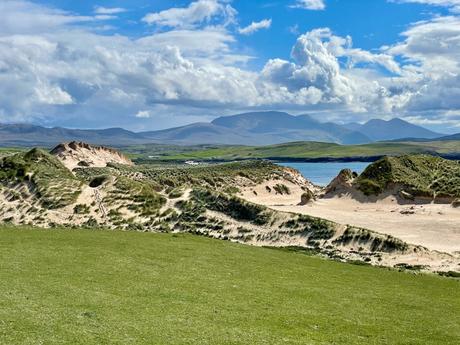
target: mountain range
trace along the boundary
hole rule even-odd
[[[307,141],[330,142],[342,144],[360,144],[378,141],[394,140],[404,138],[434,139],[443,137],[443,135],[397,118],[388,121],[376,119],[368,121],[364,124],[353,123],[342,125],[330,122],[322,123],[307,115],[300,115],[296,116],[283,112],[270,111],[246,113],[230,116],[219,117],[209,123],[196,123],[180,127],[157,131],[139,132],[134,132],[119,128],[113,128],[97,130],[70,129],[57,127],[51,128],[27,124],[0,124],[0,146],[53,146],[65,141],[83,141],[100,145],[123,146],[150,143],[187,145],[202,144],[245,145],[267,145],[298,141]]]

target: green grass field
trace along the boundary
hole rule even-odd
[[[327,344],[460,344],[460,284],[458,280],[427,275],[415,275],[378,268],[339,263],[292,252],[252,247],[187,235],[182,235],[86,230],[43,230],[19,228],[1,228],[0,236],[0,343],[5,345],[34,344]]]
[[[158,160],[169,161],[202,160],[200,161],[219,160],[228,161],[240,159],[319,159],[337,159],[359,157],[363,158],[387,155],[420,154],[420,153],[455,154],[460,153],[460,141],[436,141],[434,142],[396,142],[376,143],[360,145],[340,145],[331,143],[309,142],[299,142],[259,147],[243,146],[212,146],[178,147],[166,147],[155,145],[143,145],[123,148],[123,151],[138,162],[154,161]]]

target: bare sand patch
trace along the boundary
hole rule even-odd
[[[349,195],[337,196],[330,198],[321,198],[306,205],[299,206],[301,191],[293,189],[290,195],[285,196],[264,192],[265,186],[258,186],[256,195],[250,189],[245,189],[240,196],[249,201],[267,206],[276,210],[304,214],[330,220],[340,224],[346,224],[365,228],[382,233],[391,235],[411,244],[424,246],[429,249],[450,253],[460,253],[460,209],[456,209],[447,204],[412,204],[399,205],[393,195],[373,202],[364,202],[356,200]]]

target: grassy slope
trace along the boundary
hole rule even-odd
[[[444,154],[460,152],[460,141],[449,141],[447,142],[425,142],[377,143],[362,145],[354,145],[344,146],[336,144],[312,142],[301,142],[259,147],[237,146],[226,146],[205,148],[197,147],[194,149],[188,148],[184,148],[182,152],[177,148],[169,150],[159,150],[154,146],[144,145],[146,146],[129,147],[122,149],[132,157],[141,161],[149,156],[154,156],[158,159],[167,160],[187,160],[191,159],[200,160],[210,160],[214,159],[223,160],[245,159],[252,158],[303,158],[307,159],[320,158],[331,158],[364,157],[386,155],[394,155],[437,152]]]
[[[15,153],[22,152],[26,150],[22,148],[4,148],[0,147],[0,158],[11,155]]]
[[[459,281],[433,276],[413,275],[369,267],[349,265],[282,251],[251,247],[186,235],[154,234],[124,232],[0,229],[0,344],[293,344],[460,344],[459,316],[460,312],[460,296]]]
[[[415,195],[431,197],[435,195],[442,197],[460,197],[460,161],[453,161],[427,155],[417,155],[413,156],[386,157],[368,166],[360,176],[358,180],[362,190],[367,194],[372,194],[374,188],[376,193],[383,191],[390,183],[397,184],[401,184],[407,187],[407,191]]]
[[[32,182],[42,204],[50,208],[57,208],[65,206],[75,201],[79,195],[81,182],[75,178],[69,170],[55,157],[43,150],[39,149],[32,149],[32,150],[0,158],[0,182],[8,182],[16,183],[22,181],[28,181]]]

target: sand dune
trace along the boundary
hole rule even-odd
[[[342,224],[347,224],[372,230],[394,236],[412,244],[425,246],[429,249],[451,253],[460,252],[460,209],[456,209],[448,204],[409,204],[401,205],[397,203],[395,198],[390,196],[374,202],[361,202],[348,195],[338,196],[331,198],[322,198],[303,206],[297,205],[300,201],[301,191],[294,189],[290,195],[282,195],[266,192],[264,186],[258,186],[256,195],[252,190],[247,189],[242,192],[241,196],[249,201],[265,205],[277,210],[305,214],[330,220]]]

